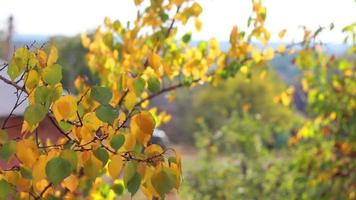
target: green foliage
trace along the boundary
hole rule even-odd
[[[111,147],[115,150],[117,150],[124,144],[125,140],[125,136],[122,134],[116,134],[118,135],[114,135],[110,142]]]
[[[286,87],[273,71],[261,71],[255,70],[251,78],[242,75],[229,79],[216,87],[205,87],[197,90],[191,110],[196,111],[191,115],[196,116],[198,128],[193,128],[199,159],[194,161],[191,165],[187,164],[186,179],[186,184],[183,190],[183,199],[189,196],[194,199],[259,199],[263,197],[267,199],[279,199],[292,198],[294,194],[290,187],[282,186],[281,178],[290,181],[284,174],[289,170],[284,167],[285,162],[289,162],[291,152],[287,147],[291,132],[300,125],[303,120],[294,110],[273,102],[274,97],[280,93]],[[185,116],[191,120],[189,111]]]
[[[14,154],[16,150],[16,143],[13,141],[9,141],[5,143],[3,143],[3,144],[0,148],[0,159],[3,160],[8,161]]]
[[[116,119],[119,114],[119,111],[110,105],[101,105],[95,112],[97,117],[104,122],[106,122],[110,124],[113,124],[114,120]]]
[[[98,149],[94,151],[94,155],[102,162],[103,166],[105,166],[109,158],[109,154],[107,152],[104,148],[98,148]]]
[[[62,78],[62,66],[58,64],[54,64],[54,65],[49,66],[45,68],[44,69],[42,72],[43,73],[42,75],[45,82],[50,85],[54,85],[60,82]]]
[[[31,125],[34,125],[38,123],[44,119],[47,113],[47,111],[42,105],[36,104],[34,104],[27,107],[24,113],[24,117],[27,122]]]
[[[55,185],[57,185],[64,179],[70,175],[72,171],[72,164],[67,160],[61,157],[55,157],[48,162],[46,166],[46,174],[49,180],[50,181]]]
[[[153,93],[156,93],[160,91],[161,87],[160,85],[161,85],[160,81],[156,78],[155,77],[151,77],[148,81],[148,83],[147,81],[149,91]]]
[[[108,104],[110,100],[112,97],[112,93],[110,89],[105,87],[96,86],[92,88],[91,93],[91,98],[92,98],[102,104]]]
[[[14,191],[11,187],[11,185],[7,182],[4,180],[0,180],[0,199],[3,200],[1,199],[5,199],[9,198]]]

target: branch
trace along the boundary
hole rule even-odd
[[[78,144],[80,143],[76,140],[71,138],[68,134],[69,133],[65,133],[59,126],[56,122],[54,118],[52,118],[54,117],[50,115],[50,113],[47,114],[47,115],[52,123],[62,135],[66,137],[69,141],[72,141]]]
[[[166,37],[168,37],[169,36],[171,31],[173,28],[175,21],[175,17],[173,17],[173,19],[166,33]],[[177,15],[181,7],[181,5],[180,4],[177,8],[176,13]]]
[[[49,183],[43,190],[38,197],[35,198],[35,200],[40,200],[48,189],[52,186],[52,183]]]
[[[11,85],[17,89],[22,91],[26,92],[24,88],[25,87],[22,87],[18,85],[14,82],[10,80],[9,80],[3,76],[0,75],[0,80],[1,80],[7,84]]]
[[[183,83],[181,83],[165,88],[158,92],[147,97],[143,99],[137,103],[136,103],[134,107],[140,106],[142,103],[146,101],[154,98],[162,94],[185,86]],[[194,83],[201,81],[200,80],[202,79],[196,79],[191,82]]]
[[[4,121],[2,127],[2,129],[6,129],[7,128],[6,125],[8,121],[13,114],[13,113],[18,107],[19,106],[27,99],[27,97],[20,101],[21,96],[23,92],[23,91],[22,89],[19,95],[18,92],[20,90],[18,90],[16,91],[17,95],[16,94],[17,98],[15,104],[7,117]]]

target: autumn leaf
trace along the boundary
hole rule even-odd
[[[139,142],[145,146],[146,146],[152,135],[155,127],[155,122],[153,117],[150,112],[145,111],[137,114],[132,117],[130,125],[132,133],[133,133]]]
[[[74,120],[76,117],[77,105],[75,100],[73,96],[69,95],[65,96],[60,97],[57,101],[55,101],[52,107],[53,113],[57,121],[66,120]]]

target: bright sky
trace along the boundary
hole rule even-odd
[[[15,18],[15,29],[17,34],[46,35],[53,35],[57,34],[72,35],[94,28],[102,23],[105,16],[115,19],[119,19],[123,22],[133,19],[137,13],[132,0],[37,0],[0,0],[0,27],[3,27],[7,17],[12,13]],[[316,29],[319,25],[326,26],[333,22],[335,25],[335,33],[330,33],[322,35],[322,39],[331,42],[342,42],[343,36],[339,33],[342,27],[356,21],[356,4],[355,0],[263,0],[264,4],[267,8],[267,25],[268,29],[277,34],[281,29],[287,28],[288,30],[285,40],[290,40],[300,38],[301,34],[297,26],[302,25]],[[247,20],[251,10],[251,0],[199,0],[204,10],[201,19],[203,22],[203,27],[202,32],[193,34],[193,39],[207,39],[214,36],[221,40],[228,40],[232,26],[236,24],[240,27],[246,26]]]

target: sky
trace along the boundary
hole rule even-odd
[[[132,0],[34,0],[0,0],[0,28],[3,28],[7,17],[12,14],[15,20],[15,31],[17,34],[36,35],[66,35],[70,36],[93,29],[103,23],[103,19],[107,16],[113,19],[119,19],[123,22],[134,19],[136,13],[136,9]],[[326,42],[339,43],[343,41],[343,36],[340,32],[343,26],[356,22],[356,4],[355,0],[264,0],[263,2],[267,9],[267,16],[266,27],[273,33],[272,40],[277,40],[277,33],[281,30],[286,28],[288,31],[283,41],[299,40],[301,36],[301,29],[297,26],[304,25],[315,30],[320,26],[328,26],[332,21],[335,25],[335,31],[321,35],[321,39]],[[200,18],[203,23],[203,28],[201,32],[197,33],[193,33],[193,39],[198,40],[208,39],[212,37],[216,37],[220,40],[228,40],[232,26],[236,24],[240,27],[246,27],[247,21],[252,8],[250,0],[197,0],[203,6],[203,13]],[[193,26],[193,19],[190,24],[182,30],[190,30]]]

